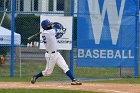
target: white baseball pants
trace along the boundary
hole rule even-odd
[[[42,72],[43,76],[50,76],[52,74],[55,64],[57,64],[64,72],[65,74],[69,69],[69,68],[67,64],[66,63],[66,62],[59,52],[55,52],[57,53],[45,53],[45,57],[47,62],[46,67],[47,68],[43,71]]]

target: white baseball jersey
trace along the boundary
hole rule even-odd
[[[45,56],[47,62],[46,69],[43,71],[42,72],[43,76],[47,76],[52,75],[50,74],[54,71],[53,70],[56,63],[64,72],[65,73],[69,70],[68,66],[65,61],[64,59],[58,51],[57,53],[57,41],[55,35],[56,35],[56,31],[55,29],[52,29],[48,30],[44,30],[44,32],[42,34],[43,41],[46,48],[47,53],[46,51]]]
[[[52,29],[48,30],[44,30],[44,32],[42,34],[43,41],[46,48],[46,51],[57,51],[57,41],[55,37],[56,33],[55,29]]]

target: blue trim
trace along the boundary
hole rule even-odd
[[[11,47],[11,44],[0,44],[0,46],[7,46]],[[16,44],[13,46],[17,47],[21,47],[21,45],[16,45]],[[26,47],[25,44],[24,46]]]
[[[74,40],[74,0],[71,0],[71,9],[72,23],[72,50],[70,50],[70,70],[73,75],[74,73],[74,71],[73,64],[74,66],[73,61],[74,61],[73,58],[74,54],[73,56],[73,52]]]
[[[71,12],[49,12],[51,11],[47,12],[42,12],[36,11],[38,12],[31,11],[27,12],[25,11],[15,11],[15,13],[20,14],[71,14]],[[11,13],[13,11],[4,11],[0,10],[0,12],[4,13],[3,12]]]
[[[15,16],[14,18],[15,12],[15,0],[12,0],[12,13],[11,11],[12,17],[12,21],[11,26],[12,30],[11,35],[11,58],[10,71],[10,77],[14,77],[14,33],[15,27],[14,29],[15,21]]]
[[[38,11],[36,12],[32,11],[28,12],[24,11],[16,11],[13,13],[20,14],[59,14],[57,15],[61,14],[59,15],[64,14],[71,14],[73,13],[69,12],[38,12]],[[89,15],[89,13],[82,13],[78,12],[78,13],[75,12],[72,14],[78,15]],[[0,13],[6,12],[7,13],[11,13],[11,11],[4,11],[0,10]],[[125,14],[125,15],[122,16],[135,16],[135,14],[128,14],[130,15]],[[79,2],[81,1],[76,1]]]

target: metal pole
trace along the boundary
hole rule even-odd
[[[135,72],[134,77],[137,78],[138,78],[138,71],[139,65],[138,64],[139,60],[138,62],[139,54],[138,56],[139,52],[138,49],[139,51],[139,25],[138,27],[139,23],[139,1],[136,7],[137,7],[137,12],[135,16],[136,16],[136,21],[135,19],[136,23],[136,43],[135,41],[136,45],[135,48],[136,46],[135,51],[135,56],[136,54],[135,59],[135,65],[134,70]]]
[[[140,34],[139,36],[140,32],[139,33],[140,28],[140,13],[139,15],[140,11],[140,1],[138,0],[138,28],[137,26],[138,32],[138,38],[137,36],[138,42],[138,47],[140,43],[139,37],[140,39]],[[139,79],[140,75],[140,68],[139,70],[140,65],[140,61],[138,60],[138,77]],[[139,46],[138,48],[138,53],[139,53]],[[139,59],[139,57],[140,55],[138,54],[138,58]]]
[[[73,53],[74,41],[74,0],[71,0],[71,9],[72,23],[72,50],[70,50],[70,70],[73,75],[74,73],[74,68],[73,67],[74,65],[73,60],[74,62],[73,58],[74,59],[73,55],[74,57]]]
[[[15,13],[15,0],[12,0],[11,7],[12,13],[11,11],[12,18],[11,29],[12,27],[11,38],[11,58],[10,71],[10,77],[14,77],[14,33],[15,27],[14,29],[15,23],[15,15],[14,17]]]
[[[0,23],[0,25],[1,27],[6,14],[6,12],[4,12],[2,19]],[[4,11],[7,11],[7,7],[6,10]]]
[[[21,62],[21,47],[23,46],[19,46],[19,52],[20,64],[20,79],[21,77],[22,73],[21,70],[22,72],[21,67],[22,67]]]
[[[4,11],[6,8],[6,0],[4,0]]]

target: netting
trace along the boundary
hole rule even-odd
[[[93,44],[93,42],[88,41],[79,41],[80,37],[80,40],[84,40],[86,38],[92,39],[91,34],[93,33],[91,32],[84,34],[82,33],[84,32],[77,32],[79,31],[87,28],[89,31],[92,27],[88,26],[91,25],[91,20],[87,17],[89,17],[89,15],[86,10],[88,10],[88,7],[84,6],[80,0],[68,0],[15,0],[15,13],[14,11],[15,17],[15,33],[20,34],[21,36],[21,44],[19,45],[14,45],[14,76],[18,76],[21,77],[25,76],[30,77],[35,74],[45,69],[46,62],[45,57],[45,50],[43,49],[39,49],[40,43],[40,35],[39,35],[34,38],[30,40],[26,39],[30,36],[40,31],[40,17],[41,15],[45,15],[51,17],[59,16],[60,17],[72,17],[73,21],[72,23],[73,45],[73,51],[67,50],[60,50],[60,52],[66,61],[70,68],[74,71],[74,75],[78,78],[83,79],[106,78],[113,78],[130,77],[128,78],[134,77],[134,72],[135,68],[122,68],[121,66],[117,68],[106,68],[105,66],[99,67],[101,68],[95,67],[81,67],[77,66],[77,56],[78,56],[77,52],[79,48],[78,45],[82,45],[82,43],[84,48],[88,43]],[[11,44],[0,44],[0,56],[4,56],[4,61],[0,66],[0,76],[10,76],[11,56]],[[11,30],[11,12],[12,14],[11,7],[11,0],[0,0],[0,12],[1,26],[10,30]],[[53,80],[63,80],[67,79],[66,75],[63,72],[58,66],[56,66],[50,79]],[[133,16],[131,16],[131,17],[123,19],[122,24],[127,26],[124,28],[130,28],[131,30],[131,26],[136,25]],[[105,23],[106,23],[103,27],[104,31],[102,34],[102,38],[106,40],[107,41],[110,39],[111,35],[109,37],[108,33],[109,27],[108,29],[107,13]],[[126,37],[120,37],[124,40],[120,40],[121,44],[128,42],[134,39],[133,36],[131,38],[131,33],[127,33],[130,35],[126,35]],[[82,28],[79,29],[78,23],[80,22],[78,18],[79,17],[83,18],[81,22],[85,23],[85,28],[80,27]],[[135,45],[134,45],[130,43],[129,46],[133,46],[135,52]],[[80,9],[81,7],[82,12],[77,12],[79,7]],[[2,38],[1,37],[1,32],[0,34],[0,42],[4,39]],[[104,0],[100,0],[102,6]],[[80,33],[82,35],[79,37],[80,36],[76,35]],[[133,35],[135,36],[137,32],[136,31]],[[88,63],[85,64],[89,64],[87,60],[83,59]],[[90,34],[88,38],[86,34]],[[127,36],[130,36],[129,40],[128,40]],[[127,46],[123,45],[122,47],[124,48]],[[94,16],[96,20],[96,17],[98,20],[98,17]],[[71,56],[70,52],[74,54]],[[88,0],[82,0],[86,2]],[[137,2],[139,0],[133,0]],[[99,59],[97,60],[101,61],[103,60]],[[136,43],[138,42],[134,42],[132,43]],[[72,57],[72,61],[71,59],[70,57]],[[92,4],[95,6],[97,5]],[[124,30],[126,29],[121,28]],[[10,41],[11,43],[11,40],[7,40]],[[17,38],[17,36],[14,37]]]

